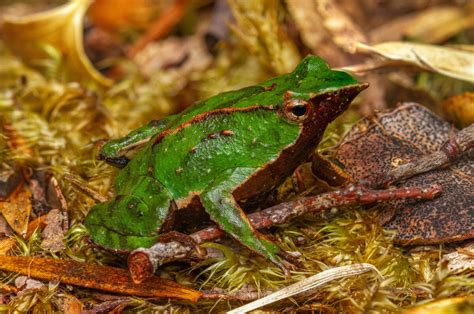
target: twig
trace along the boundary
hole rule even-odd
[[[69,182],[76,187],[79,191],[95,200],[97,202],[104,202],[108,201],[106,197],[100,194],[89,187],[83,182],[78,179],[74,176],[70,174],[64,174],[64,179]]]
[[[167,34],[181,19],[183,17],[188,0],[176,0],[168,11],[159,16],[157,20],[151,24],[146,32],[133,44],[128,53],[128,57],[132,58],[146,46],[147,44],[160,38]]]
[[[451,162],[468,150],[474,147],[474,124],[463,129],[445,143],[441,148],[441,149],[435,152],[424,156],[412,162],[401,165],[390,172],[384,181],[384,185],[387,185],[391,183],[400,181],[407,178],[438,168]]]
[[[422,199],[431,199],[441,192],[441,186],[435,185],[425,188],[414,187],[408,188],[400,188],[388,190],[372,190],[359,186],[354,186],[341,190],[326,193],[315,196],[307,197],[294,201],[280,204],[249,215],[252,225],[257,229],[265,228],[277,224],[281,224],[294,217],[309,213],[316,213],[328,209],[351,205],[367,204],[397,199],[413,198]],[[149,248],[143,248],[133,251],[129,256],[128,264],[130,273],[134,282],[139,283],[152,276],[156,269],[163,264],[177,259],[190,258],[196,253],[196,244],[216,239],[226,234],[216,226],[212,226],[189,235],[187,243],[184,239],[169,240],[174,237],[166,236],[166,241],[161,241]]]

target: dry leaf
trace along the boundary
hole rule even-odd
[[[447,254],[443,256],[443,260],[448,262],[448,269],[452,272],[461,272],[468,269],[474,270],[474,242],[470,242],[464,246],[457,249],[458,251]]]
[[[174,298],[196,302],[203,295],[198,291],[180,285],[170,280],[163,279],[158,277],[152,277],[148,280],[140,284],[134,284],[129,275],[127,270],[119,268],[77,262],[70,260],[49,259],[36,257],[12,256],[0,256],[0,270],[18,273],[31,277],[51,281],[58,281],[62,283],[123,294],[127,294],[136,296],[166,298]]]
[[[357,44],[357,52],[372,53],[380,55],[392,61],[401,61],[406,64],[416,66],[425,70],[435,72],[458,79],[470,82],[474,82],[474,53],[462,50],[446,47],[423,44],[406,42],[387,42],[369,46],[362,43]],[[353,67],[346,67],[344,70],[351,71]]]
[[[0,256],[7,255],[14,246],[15,246],[16,242],[13,238],[5,238],[0,240]]]
[[[278,291],[253,302],[247,304],[241,307],[232,310],[226,313],[229,314],[246,313],[281,300],[297,295],[305,293],[311,293],[315,289],[335,280],[349,277],[363,274],[369,271],[374,271],[380,275],[376,267],[370,264],[364,263],[356,264],[331,268],[291,285],[281,289]]]
[[[313,53],[318,55],[327,61],[333,67],[347,64],[347,58],[343,52],[333,43],[330,36],[324,27],[321,18],[316,9],[316,2],[313,0],[287,0],[286,2],[288,10],[292,17],[301,35],[303,41],[306,46],[310,48]]]
[[[474,6],[461,7],[457,6],[440,6],[428,8],[409,15],[405,15],[392,21],[385,23],[379,27],[371,31],[369,36],[372,43],[387,41],[400,40],[404,37],[412,38],[427,43],[437,43],[442,42],[463,30],[474,26]]]
[[[459,132],[451,124],[441,119],[424,107],[414,103],[404,103],[393,111],[377,113],[360,121],[345,135],[335,152],[334,161],[344,169],[352,178],[353,182],[366,182],[371,185],[379,185],[381,179],[400,165],[419,158],[425,155],[439,150],[450,136]],[[448,167],[434,170],[404,180],[402,187],[417,187],[438,184],[442,186],[442,193],[432,200],[419,202],[411,200],[402,200],[386,203],[381,214],[381,222],[386,228],[398,231],[394,239],[402,245],[421,244],[433,244],[451,242],[474,238],[474,167],[474,151],[470,149]]]
[[[331,35],[331,37],[334,43],[345,50],[350,53],[354,53],[359,42],[367,42],[367,39],[361,30],[351,19],[338,5],[334,0],[316,0],[317,9],[325,27]]]
[[[83,313],[82,311],[84,307],[84,306],[80,300],[74,296],[63,292],[63,293],[56,295],[54,302],[60,312],[70,314],[78,314]]]
[[[10,236],[14,233],[13,232],[7,222],[4,217],[0,215],[0,239],[5,236]]]
[[[32,196],[30,191],[23,185],[23,186],[15,191],[7,200],[0,202],[0,212],[13,230],[18,234],[23,236],[26,234],[27,230],[30,213],[32,208],[31,199]]]
[[[43,242],[42,240],[41,246],[45,249],[55,252],[63,250],[65,246],[64,242],[63,242],[65,234],[68,229],[68,220],[67,213],[63,212],[58,209],[51,209],[47,215],[46,220],[46,226],[42,233]]]
[[[179,86],[185,87],[193,73],[199,73],[205,70],[213,61],[212,57],[207,50],[206,46],[201,36],[176,37],[172,36],[157,42],[150,43],[133,58],[145,75],[150,76],[154,73],[165,70],[170,77],[165,78]]]
[[[113,82],[98,72],[91,63],[85,54],[83,46],[83,19],[85,13],[92,1],[90,0],[73,0],[68,3],[54,9],[21,17],[5,16],[2,26],[3,39],[7,47],[13,51],[15,55],[19,57],[27,64],[34,67],[38,67],[42,60],[49,59],[55,50],[60,52],[63,63],[61,68],[64,68],[65,74],[68,79],[82,82],[89,81],[93,81],[105,86],[110,86]]]
[[[439,300],[425,304],[420,305],[406,310],[401,313],[403,314],[462,314],[470,314],[474,312],[474,296],[463,296],[461,297],[457,297]]]

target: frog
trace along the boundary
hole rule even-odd
[[[98,158],[120,168],[114,182],[115,197],[108,201],[94,205],[85,218],[85,223],[93,242],[107,249],[128,251],[152,246],[162,234],[172,228],[172,221],[178,211],[186,209],[203,208],[222,231],[251,251],[262,256],[282,268],[286,267],[289,255],[265,235],[254,228],[241,206],[245,201],[273,190],[294,172],[296,168],[310,157],[322,137],[327,125],[346,110],[352,101],[368,84],[359,82],[347,72],[332,70],[324,60],[314,55],[309,55],[302,59],[292,72],[270,79],[260,84],[222,93],[196,103],[180,113],[153,121],[132,131],[124,137],[107,142],[100,150]]]

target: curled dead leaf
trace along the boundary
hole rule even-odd
[[[95,69],[85,54],[83,46],[83,17],[92,0],[73,0],[64,5],[47,11],[20,17],[5,16],[2,26],[3,39],[6,45],[10,49],[28,65],[40,69],[41,60],[50,59],[52,54],[63,61],[62,68],[67,79],[83,82],[92,81],[104,86],[110,86],[113,82]]]
[[[371,46],[361,43],[357,43],[357,52],[377,54],[391,61],[401,62],[408,65],[416,66],[422,69],[438,73],[458,79],[474,83],[474,53],[464,50],[455,49],[455,48],[407,42],[386,42]],[[357,66],[350,67],[345,67],[344,70],[353,71],[356,69],[363,72],[363,67]]]
[[[428,8],[424,10],[420,10],[412,14],[402,16],[380,26],[371,31],[369,37],[373,43],[388,41],[399,40],[405,37],[412,38],[425,43],[440,43],[466,29],[474,26],[474,6],[470,5],[463,7],[442,5]]]

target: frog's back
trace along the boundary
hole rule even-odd
[[[339,72],[331,71],[325,62],[317,56],[308,56],[301,62],[293,72],[285,74],[254,86],[246,87],[239,90],[225,92],[194,104],[178,115],[174,120],[170,122],[166,129],[173,129],[201,114],[217,110],[236,108],[244,108],[256,105],[275,105],[283,102],[284,95],[288,91],[297,91],[304,94],[305,93],[318,92],[337,87],[337,85],[345,85],[349,81],[356,82],[344,72]],[[331,75],[327,75],[330,71]]]

